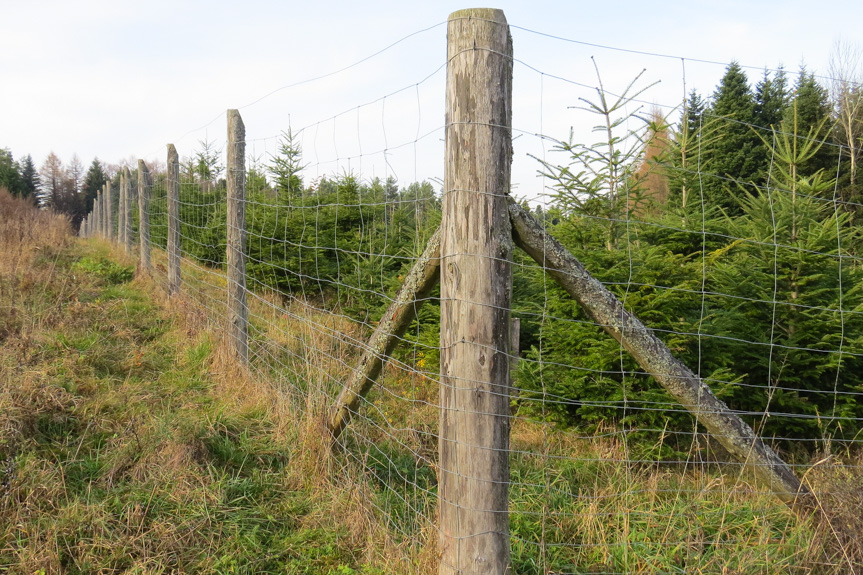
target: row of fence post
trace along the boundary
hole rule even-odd
[[[227,221],[227,241],[228,321],[230,338],[237,356],[243,364],[248,362],[248,317],[246,300],[245,257],[246,232],[245,225],[245,128],[237,110],[228,110]],[[151,272],[151,257],[149,211],[151,185],[149,181],[149,172],[144,161],[138,159],[137,194],[131,193],[131,175],[127,166],[121,170],[116,224],[116,240],[129,255],[133,249],[133,207],[137,199],[139,222],[138,230],[139,268],[146,273]],[[167,186],[168,228],[166,249],[168,258],[168,295],[179,294],[181,286],[181,253],[179,156],[174,145],[170,143],[167,148]],[[107,182],[97,194],[92,210],[82,221],[80,235],[84,237],[99,236],[110,240],[114,239],[115,222],[112,213],[113,200],[111,183]]]
[[[439,502],[440,573],[505,574],[509,569],[509,526],[508,512],[509,462],[510,317],[512,240],[506,199],[510,184],[511,130],[512,43],[507,22],[501,10],[477,9],[455,12],[449,17],[446,110],[446,165],[440,252],[441,286],[441,342]],[[227,331],[239,362],[247,363],[249,357],[245,246],[245,129],[238,110],[228,110],[227,175]],[[181,254],[179,157],[174,144],[167,145],[167,292],[173,297],[181,292]],[[148,274],[151,270],[149,211],[151,186],[145,162],[138,160],[139,269]],[[92,210],[82,225],[82,235],[114,239],[111,183],[98,194]],[[132,253],[132,196],[129,190],[130,171],[122,169],[117,219],[117,241]]]

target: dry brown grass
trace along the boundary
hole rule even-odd
[[[47,313],[36,316],[28,311],[27,301],[33,301],[34,291],[41,294],[54,280],[55,266],[34,266],[37,257],[49,258],[56,256],[71,240],[68,218],[38,208],[30,201],[14,197],[4,188],[0,188],[0,346],[6,349],[0,362],[0,437],[0,465],[15,453],[19,438],[32,430],[35,421],[44,414],[65,412],[72,400],[63,390],[45,385],[48,375],[37,370],[20,369],[32,359],[33,348],[31,342],[37,330],[37,324],[57,318],[56,309],[46,309]],[[63,300],[62,288],[55,298],[48,298],[48,304]]]
[[[34,258],[46,252],[50,255],[68,244],[71,240],[71,228],[67,217],[48,210],[40,210],[30,200],[13,197],[5,188],[0,188],[0,276],[13,277],[21,271],[31,266]]]
[[[12,479],[4,513],[27,531],[28,545],[18,549],[16,573],[69,571],[58,558],[98,556],[104,546],[135,554],[131,573],[163,573],[173,569],[165,558],[182,556],[187,549],[213,550],[243,516],[224,506],[223,493],[253,467],[268,457],[283,457],[285,468],[261,466],[249,479],[261,479],[275,496],[262,506],[310,536],[337,528],[355,566],[370,565],[376,573],[431,574],[437,569],[434,499],[410,487],[381,503],[401,486],[378,476],[407,472],[428,471],[437,456],[423,445],[437,433],[436,384],[410,368],[390,365],[371,400],[376,403],[353,421],[344,450],[333,450],[321,424],[334,392],[354,365],[364,333],[360,325],[312,305],[271,295],[250,297],[253,360],[250,369],[238,364],[223,336],[224,281],[216,271],[184,267],[184,294],[170,298],[164,295],[162,271],[137,278],[129,285],[155,302],[170,322],[164,347],[172,356],[174,374],[154,373],[157,383],[140,381],[142,359],[131,350],[117,362],[122,376],[108,389],[87,389],[86,405],[49,383],[52,376],[78,369],[75,354],[55,359],[51,369],[24,376],[16,362],[0,364],[0,377],[15,381],[0,391],[0,428],[10,446],[29,434],[36,418],[66,417],[72,411],[89,417],[89,431],[118,432],[110,438],[95,485],[109,489],[132,484],[142,492],[119,513],[77,501],[63,473],[43,459],[24,459]],[[530,544],[513,552],[526,573],[548,573],[573,564],[584,572],[822,573],[849,573],[861,563],[860,540],[839,538],[829,527],[815,528],[794,518],[782,505],[734,470],[629,464],[627,446],[619,437],[586,437],[521,417],[512,423],[514,481],[511,506],[514,531]],[[806,478],[825,508],[850,533],[860,533],[863,486],[855,475],[861,462],[855,459],[846,468],[831,460],[814,466]],[[40,325],[80,330],[96,313],[95,305],[73,302],[60,308],[42,307],[55,318]],[[134,330],[118,321],[126,300],[99,303],[102,314],[115,314],[99,328],[131,342]],[[244,451],[243,462],[233,469],[212,450],[217,439]],[[201,550],[200,570],[217,572],[218,557]],[[99,246],[114,260],[133,266],[134,261],[106,243]],[[37,346],[33,341],[17,356],[35,362]],[[301,514],[292,509],[297,493],[308,499]],[[229,515],[229,521],[215,519],[212,509]],[[836,540],[844,547],[836,554],[828,551]],[[414,524],[408,537],[399,520]],[[376,448],[391,461],[374,460]],[[36,290],[46,276],[32,279]],[[527,559],[539,562],[530,571]]]

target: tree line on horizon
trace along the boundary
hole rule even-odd
[[[858,221],[863,198],[858,166],[863,144],[863,89],[851,78],[837,74],[829,87],[803,68],[792,82],[783,70],[765,72],[753,87],[742,67],[732,62],[709,97],[692,90],[676,119],[636,107],[638,79],[619,97],[599,91],[587,108],[600,118],[601,144],[560,141],[552,159],[537,163],[551,187],[546,205],[530,208],[552,234],[666,341],[675,354],[704,378],[720,398],[745,415],[761,435],[785,439],[852,438],[863,428],[863,286],[863,235]],[[368,181],[349,173],[308,180],[303,177],[302,151],[288,131],[266,162],[251,161],[246,173],[249,286],[331,304],[370,327],[379,317],[412,262],[440,221],[440,192],[426,181],[402,186],[393,179]],[[584,311],[522,254],[515,253],[513,314],[521,319],[522,360],[517,373],[519,413],[586,430],[620,425],[642,436],[645,451],[664,438],[658,457],[682,451],[695,422],[585,315]],[[224,267],[226,211],[221,151],[206,141],[181,162],[181,231],[184,253],[206,265]],[[7,149],[0,157],[0,186],[16,178],[34,183],[25,195],[35,195],[41,205],[69,214],[75,227],[90,210],[96,194],[109,179],[118,184],[119,174],[95,160],[84,175],[76,159],[66,167],[52,153],[37,173],[28,175]],[[439,308],[429,304],[406,338],[420,348],[425,370],[437,371]],[[152,169],[151,241],[164,247],[168,233],[164,170]],[[809,444],[788,443],[806,452]]]

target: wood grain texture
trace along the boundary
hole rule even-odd
[[[453,12],[448,21],[448,46],[445,178],[441,232],[441,363],[439,452],[440,574],[509,574],[509,520],[508,516],[509,446],[510,317],[512,240],[506,200],[509,191],[512,149],[511,130],[512,44],[505,16],[499,9],[475,9]]]
[[[248,316],[246,286],[246,269],[245,188],[245,131],[244,124],[238,110],[232,109],[227,112],[228,135],[227,144],[227,170],[226,174],[227,194],[227,249],[226,254],[228,302],[228,328],[231,344],[238,359],[244,364],[248,364]]]

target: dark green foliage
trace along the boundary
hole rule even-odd
[[[269,171],[274,180],[274,187],[282,203],[289,204],[298,199],[302,192],[303,185],[300,175],[303,168],[301,161],[302,153],[300,148],[296,141],[290,128],[287,132],[283,132],[278,145],[278,153],[272,156]]]
[[[689,134],[697,134],[703,127],[706,105],[702,97],[693,89],[690,93],[687,99],[682,122],[685,126]]]
[[[667,204],[655,211],[635,210],[639,216],[620,229],[616,242],[608,242],[603,207],[558,200],[543,216],[548,229],[684,362],[705,379],[719,397],[741,413],[761,434],[779,438],[853,438],[860,430],[857,396],[863,388],[858,362],[863,355],[861,269],[859,262],[842,258],[858,252],[861,238],[849,215],[830,201],[835,186],[830,174],[815,161],[825,148],[818,135],[826,122],[815,114],[798,117],[797,106],[786,98],[784,75],[765,76],[753,101],[740,68],[732,64],[716,94],[711,110],[703,113],[696,93],[690,95],[678,129],[670,135],[665,162],[658,164],[673,191]],[[522,317],[522,347],[529,361],[521,361],[517,381],[522,390],[519,413],[589,430],[626,427],[636,456],[654,458],[689,449],[694,419],[556,284],[517,255],[514,282],[517,316]],[[724,180],[720,197],[707,181],[719,166],[749,174],[751,180]],[[609,193],[584,194],[578,183],[567,188],[572,197],[613,205]],[[740,115],[772,123],[773,132],[726,120]],[[819,101],[807,75],[795,95],[801,101]],[[584,146],[569,146],[574,165],[580,165]],[[624,185],[635,191],[640,182],[634,178]],[[764,150],[759,166],[752,163],[758,150]],[[595,190],[608,190],[597,178]]]
[[[756,86],[754,97],[753,119],[757,128],[768,131],[772,128],[778,127],[783,118],[783,114],[788,105],[789,99],[787,76],[782,68],[771,77],[769,72],[765,70],[763,77]]]
[[[751,418],[764,435],[786,437],[854,437],[860,425],[852,420],[840,421],[833,418],[860,417],[854,394],[863,390],[859,353],[863,352],[863,318],[858,310],[863,309],[863,294],[860,289],[863,278],[859,265],[841,262],[839,246],[859,245],[859,231],[848,228],[848,214],[836,211],[832,205],[810,197],[796,197],[781,188],[772,193],[747,198],[742,217],[722,221],[727,235],[741,239],[730,242],[724,250],[708,255],[707,295],[702,330],[714,337],[702,340],[701,351],[707,365],[737,373],[742,385],[717,384],[713,387],[730,405],[747,412],[772,412],[775,416]],[[782,413],[799,417],[781,417]]]
[[[606,99],[603,92],[584,109],[600,116],[601,144],[587,146],[573,140],[558,143],[564,162],[544,162],[540,169],[552,180],[553,204],[534,213],[595,277],[602,281],[733,409],[739,410],[764,435],[795,438],[851,437],[859,431],[856,393],[863,392],[858,355],[863,353],[861,266],[847,255],[859,252],[860,238],[847,213],[832,206],[832,148],[819,143],[831,130],[825,92],[810,74],[803,74],[791,95],[783,72],[765,73],[753,92],[741,67],[732,63],[708,104],[691,91],[678,124],[659,131],[658,120],[650,127],[665,138],[651,167],[641,163],[645,140],[638,107],[627,104],[642,92],[631,84],[619,99]],[[315,302],[373,328],[440,220],[440,199],[427,181],[400,188],[393,179],[366,181],[350,173],[303,182],[301,151],[289,131],[266,167],[255,164],[247,170],[247,270],[250,288]],[[522,253],[515,252],[513,316],[521,318],[520,414],[586,429],[627,428],[635,457],[660,458],[688,450],[695,422],[586,312]],[[225,188],[213,146],[203,141],[201,150],[183,162],[180,198],[183,254],[205,265],[223,268],[225,248]],[[438,371],[439,306],[426,305],[395,355],[431,372]],[[151,204],[151,238],[156,245],[165,246],[167,214],[164,175],[154,175]],[[642,190],[647,174],[667,178],[669,200],[648,206]]]
[[[828,91],[818,83],[813,74],[803,68],[800,72],[791,101],[784,111],[783,122],[783,132],[794,131],[801,136],[810,133],[807,139],[828,143],[833,126]],[[830,145],[821,145],[816,153],[799,167],[800,173],[813,174],[819,170],[824,170],[830,178],[835,176],[838,160],[838,149]]]
[[[14,195],[23,195],[23,186],[18,164],[14,160],[11,151],[7,149],[0,149],[0,187],[5,188]]]
[[[790,97],[787,84],[787,76],[782,68],[773,77],[765,70],[762,80],[756,85],[754,97],[753,120],[754,130],[764,138],[769,137],[772,129],[778,129],[783,119],[783,115],[788,105]],[[766,170],[764,169],[770,162],[767,146],[756,146],[754,151],[759,169],[758,183],[766,182]]]
[[[28,154],[21,162],[20,170],[21,178],[21,197],[35,197],[40,184],[38,173],[33,163],[31,156]]]
[[[85,176],[81,189],[84,213],[89,213],[93,208],[93,204],[99,191],[101,191],[107,180],[103,167],[98,158],[94,158]]]
[[[709,146],[705,146],[701,153],[711,162],[710,169],[713,175],[704,177],[703,187],[705,195],[711,205],[718,206],[735,213],[739,211],[739,205],[736,200],[736,191],[738,187],[733,182],[747,183],[756,180],[761,168],[757,160],[764,155],[759,153],[762,143],[752,128],[756,119],[755,114],[755,100],[749,86],[746,74],[736,62],[732,62],[728,67],[725,74],[714,92],[708,112],[709,116],[720,122],[719,136]]]

